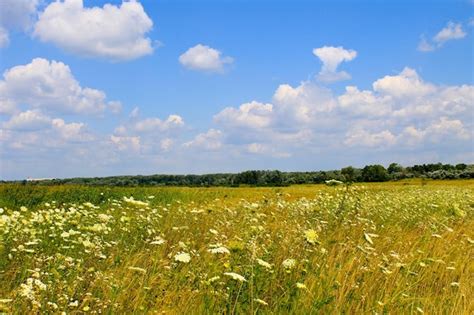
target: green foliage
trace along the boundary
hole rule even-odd
[[[362,175],[363,181],[368,182],[380,182],[387,181],[390,179],[387,171],[382,165],[367,165],[369,166],[365,166],[362,170]]]
[[[346,182],[381,182],[389,180],[400,180],[410,178],[453,179],[465,179],[474,178],[474,165],[459,164],[455,165],[438,163],[432,164],[415,165],[411,167],[403,167],[396,163],[391,163],[386,171],[382,165],[368,165],[361,169],[350,166],[338,170],[301,172],[283,172],[276,170],[250,170],[235,174],[229,173],[223,173],[199,175],[149,175],[121,176],[86,178],[77,178],[29,181],[24,180],[15,182],[27,186],[52,185],[76,185],[99,186],[128,187],[159,186],[213,187],[218,186],[234,187],[243,186],[285,186],[297,184],[315,184],[324,183],[329,180],[334,180]]]

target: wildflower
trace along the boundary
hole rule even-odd
[[[215,235],[218,235],[218,231],[214,229],[209,229],[209,232]]]
[[[459,287],[460,285],[460,283],[458,282],[453,282],[449,285],[452,287]]]
[[[209,252],[213,254],[230,254],[230,252],[226,247],[222,246],[218,247],[216,247],[214,248],[208,249],[208,253]]]
[[[165,240],[160,237],[159,237],[154,240],[155,241],[150,242],[150,245],[160,245],[166,242],[165,241]]]
[[[318,235],[316,231],[312,229],[311,229],[304,231],[306,241],[311,244],[313,245],[317,243],[318,241]]]
[[[268,303],[263,300],[257,298],[253,300],[259,304],[263,305],[264,306],[268,306]]]
[[[27,207],[23,206],[21,206],[20,209],[22,212],[25,212],[29,209]]]
[[[266,268],[267,269],[272,269],[272,265],[269,263],[261,259],[258,259],[257,257],[256,261],[259,265]]]
[[[124,196],[123,199],[124,201],[133,205],[140,206],[146,206],[150,205],[146,202],[141,201],[137,200],[134,199],[132,195],[130,198],[128,198]]]
[[[297,281],[296,286],[298,289],[304,289],[306,290],[307,288],[305,284],[298,282]]]
[[[191,259],[190,255],[187,253],[183,252],[179,252],[174,256],[174,260],[180,262],[185,263],[189,263]]]
[[[112,218],[112,216],[105,214],[102,213],[98,215],[98,219],[103,222],[106,223]]]
[[[287,259],[286,259],[282,262],[282,266],[286,269],[289,270],[295,267],[296,265],[296,260],[291,258]]]
[[[208,280],[209,283],[212,283],[220,279],[220,277],[219,276],[215,276],[209,279]]]
[[[225,272],[224,275],[231,277],[231,278],[240,282],[245,282],[247,281],[244,277],[239,274],[232,272]]]

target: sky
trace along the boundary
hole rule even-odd
[[[88,177],[133,174],[194,174],[243,171],[250,169],[278,169],[284,171],[311,171],[396,162],[406,166],[421,163],[474,163],[474,62],[473,58],[474,2],[469,0],[447,1],[263,1],[171,1],[153,0],[131,1],[103,0],[0,0],[0,179]]]

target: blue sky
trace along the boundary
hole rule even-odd
[[[134,1],[67,1],[5,0],[0,5],[0,67],[4,75],[0,80],[1,178],[96,176],[130,174],[223,172],[250,169],[317,170],[395,161],[404,164],[431,162],[473,162],[473,107],[474,103],[473,70],[473,3],[469,1]]]

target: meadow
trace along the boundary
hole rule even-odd
[[[116,187],[0,185],[0,313],[31,314],[132,314],[372,314],[470,314],[474,313],[474,180],[438,181],[409,180],[396,182],[330,186],[322,185],[305,185],[273,188],[242,187],[238,188]]]

